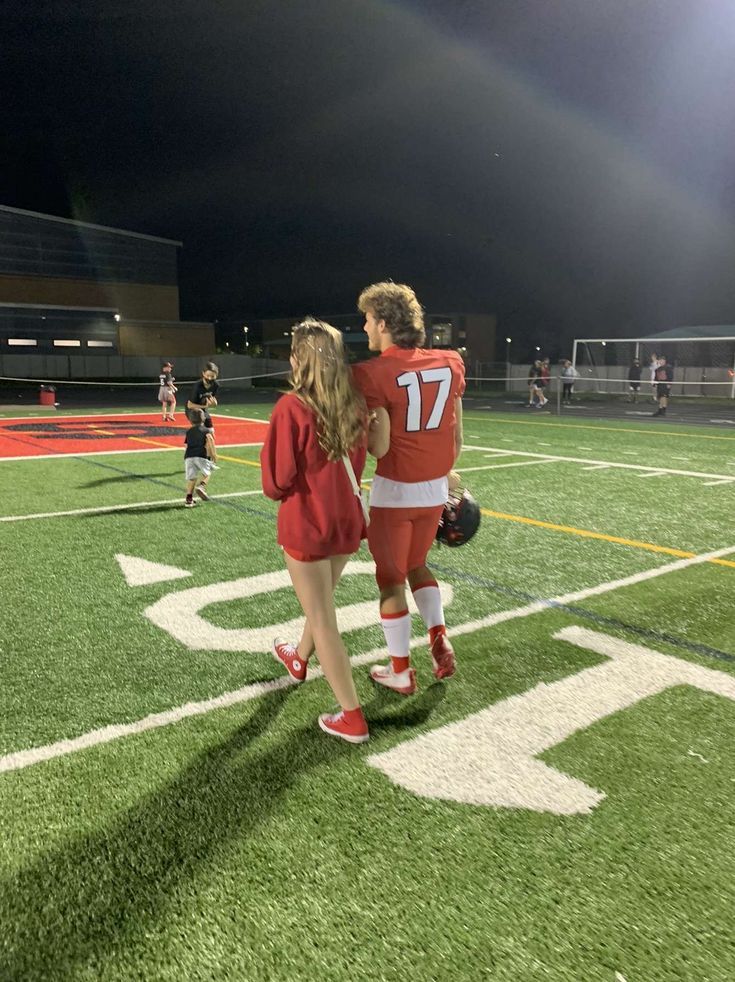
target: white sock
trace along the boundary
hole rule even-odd
[[[385,637],[389,655],[393,658],[409,658],[410,654],[411,622],[411,617],[408,610],[397,615],[387,616],[381,615],[381,623]]]
[[[413,596],[425,625],[428,629],[445,624],[442,600],[438,585],[434,583],[426,583],[413,591]]]

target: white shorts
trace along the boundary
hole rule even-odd
[[[207,458],[193,457],[185,458],[185,475],[187,481],[195,480],[201,475],[207,477],[211,474],[213,465],[212,461]]]

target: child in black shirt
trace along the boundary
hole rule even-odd
[[[204,410],[191,410],[193,426],[185,433],[185,474],[187,483],[185,507],[195,506],[194,493],[203,501],[210,500],[206,489],[209,478],[217,457],[211,421],[207,422]]]
[[[219,384],[217,380],[219,372],[218,366],[212,362],[208,362],[202,371],[200,379],[195,383],[187,403],[187,415],[191,421],[195,421],[197,409],[203,409],[208,420],[209,418],[209,410],[217,405],[217,395]]]

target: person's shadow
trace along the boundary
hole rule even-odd
[[[256,757],[247,749],[267,730],[295,690],[291,687],[263,695],[251,719],[218,747],[203,752],[183,773],[163,788],[155,790],[106,829],[81,835],[55,847],[23,869],[0,880],[0,921],[2,925],[0,980],[75,978],[80,967],[92,961],[101,967],[114,953],[128,947],[166,916],[167,901],[180,883],[196,876],[214,851],[229,840],[253,838],[288,789],[308,771],[360,750],[320,732],[313,721]],[[425,723],[445,692],[437,683],[416,699],[401,702],[399,712],[368,719],[373,732]],[[366,708],[375,710],[392,705],[381,696]]]

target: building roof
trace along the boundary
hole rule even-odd
[[[712,339],[735,340],[735,325],[708,325],[686,326],[677,327],[651,336],[649,340],[685,339],[692,340]]]
[[[47,221],[61,223],[78,227],[113,233],[125,236],[147,240],[179,247],[182,247],[183,243],[179,241],[153,236],[147,234],[84,222],[12,207],[0,204],[0,211],[23,216],[42,219]]]
[[[696,326],[682,326],[674,328],[655,334],[632,337],[612,337],[576,338],[575,343],[598,343],[603,341],[607,343],[624,342],[660,342],[681,340],[682,341],[711,341],[718,340],[735,341],[735,325],[698,325]]]

